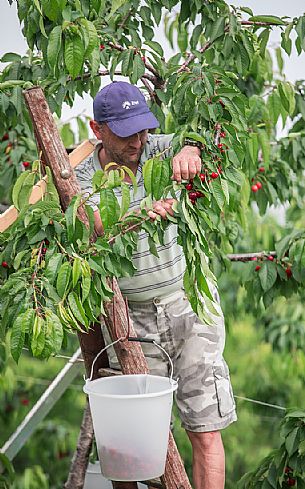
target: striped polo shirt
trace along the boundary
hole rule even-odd
[[[129,301],[149,301],[157,297],[164,297],[178,291],[183,285],[183,277],[185,269],[185,260],[181,246],[177,244],[177,226],[171,223],[166,230],[164,236],[164,245],[157,245],[159,258],[150,253],[147,234],[144,230],[139,232],[138,248],[133,257],[133,263],[137,270],[132,277],[119,278],[118,282],[123,295],[127,297]],[[131,194],[130,210],[140,207],[140,202],[146,195],[142,173],[142,168],[145,161],[164,151],[163,157],[172,156],[171,143],[172,135],[149,134],[148,139],[139,163],[136,176],[138,187],[136,195]],[[101,169],[98,153],[102,143],[98,141],[92,155],[82,162],[75,170],[79,183],[84,194],[92,193],[92,179],[96,170]],[[92,197],[89,203],[96,210],[99,203],[99,192]],[[119,202],[121,202],[121,191],[118,187],[114,192]]]

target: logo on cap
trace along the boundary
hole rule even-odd
[[[139,101],[137,100],[133,100],[131,101],[125,101],[122,103],[122,107],[127,110],[130,109],[131,106],[138,105],[139,103]]]

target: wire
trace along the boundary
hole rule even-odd
[[[235,398],[258,404],[263,405],[268,407],[277,409],[286,411],[286,408],[282,406],[277,405],[268,403],[261,401],[245,397],[234,395]]]
[[[268,407],[280,410],[286,411],[287,408],[278,405],[272,404],[246,397],[234,395],[235,398],[238,399],[245,401],[250,402]],[[72,358],[73,357],[62,355],[57,355],[51,358],[61,358],[71,360]],[[77,359],[76,361],[80,362],[84,362],[84,360],[82,359]],[[92,375],[93,366],[92,366],[90,379]],[[103,349],[95,359],[96,360],[98,356],[102,353]],[[27,348],[23,348],[23,349],[28,350]],[[119,341],[117,339],[117,341],[115,343]],[[112,345],[107,345],[110,346]]]

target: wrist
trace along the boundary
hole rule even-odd
[[[182,149],[183,150],[188,151],[186,152],[191,152],[199,156],[201,156],[201,148],[197,146],[185,144]]]

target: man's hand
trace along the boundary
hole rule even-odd
[[[184,146],[179,153],[173,157],[173,164],[172,162],[173,169],[173,174],[172,179],[181,184],[181,180],[189,180],[194,178],[196,174],[200,173],[201,169],[202,163],[200,156],[201,153],[199,148],[192,146]]]
[[[159,214],[163,219],[166,219],[168,214],[172,216],[174,215],[174,212],[172,208],[173,204],[176,200],[172,198],[168,199],[167,199],[156,201],[153,204],[153,210],[148,210],[147,214],[151,219],[155,220]]]

